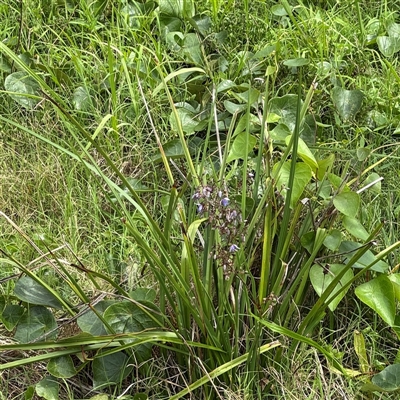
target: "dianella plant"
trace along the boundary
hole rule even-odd
[[[364,192],[379,191],[381,178],[368,167],[353,177],[348,164],[337,166],[334,152],[318,147],[319,117],[311,114],[311,105],[318,81],[307,82],[303,77],[309,61],[303,58],[285,60],[283,67],[296,73],[297,84],[292,93],[280,96],[273,92],[279,71],[275,58],[277,47],[268,46],[260,54],[242,53],[235,73],[229,73],[223,59],[208,58],[201,40],[210,21],[205,16],[197,16],[192,2],[186,1],[183,8],[172,8],[165,4],[158,10],[140,10],[154,14],[171,52],[181,52],[189,66],[170,72],[153,49],[142,46],[128,54],[106,46],[111,71],[117,68],[119,77],[129,82],[131,100],[147,118],[157,149],[154,159],[162,186],[153,190],[126,176],[111,158],[109,138],[102,138],[109,126],[117,146],[120,128],[111,112],[105,115],[92,133],[77,119],[74,111],[49,81],[49,76],[27,64],[4,44],[0,42],[0,52],[20,69],[7,78],[6,90],[26,108],[39,99],[55,111],[73,140],[73,147],[58,143],[24,125],[0,116],[0,120],[43,142],[72,159],[96,178],[112,215],[118,217],[126,239],[135,244],[153,281],[132,289],[114,279],[113,275],[89,269],[79,258],[68,264],[59,259],[51,248],[44,251],[31,244],[62,279],[69,296],[57,292],[35,268],[27,268],[2,248],[3,260],[19,270],[12,295],[0,298],[1,321],[14,336],[15,344],[0,345],[0,350],[41,350],[40,355],[24,358],[23,364],[47,360],[50,377],[42,387],[53,385],[57,378],[69,378],[85,368],[92,368],[96,389],[120,384],[135,373],[148,374],[155,359],[179,368],[175,386],[167,386],[161,395],[174,400],[195,392],[195,398],[217,398],[224,389],[237,388],[254,397],[263,398],[270,386],[264,378],[271,367],[281,366],[299,346],[312,345],[325,356],[330,367],[339,373],[347,374],[340,360],[311,338],[313,333],[326,316],[332,316],[349,289],[368,273],[375,278],[355,288],[358,298],[370,306],[392,327],[396,326],[395,302],[399,297],[397,274],[391,274],[384,258],[400,244],[376,252],[376,240],[381,224],[367,232],[359,217]],[[154,124],[150,100],[163,95],[168,111],[167,125],[173,137],[165,142]],[[354,110],[351,96],[356,95],[361,104],[360,94],[334,88],[334,99],[345,117],[349,117]],[[61,314],[71,322],[77,322],[78,334],[57,340]],[[157,81],[151,91],[142,76],[144,59],[152,63],[152,73],[147,79]],[[81,279],[89,280],[98,294],[94,297],[81,288]],[[187,99],[172,87],[171,82],[178,82],[187,89]],[[21,365],[19,360],[1,364],[0,370]],[[391,294],[390,301],[380,306],[387,289]],[[176,28],[186,20],[190,22],[190,29]],[[24,235],[3,212],[2,218]],[[213,1],[213,9],[216,14],[219,2]],[[104,169],[93,157],[102,158]]]

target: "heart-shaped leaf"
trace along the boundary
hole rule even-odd
[[[196,65],[203,65],[203,56],[201,48],[201,44],[198,35],[194,33],[187,33],[184,38],[182,51],[185,56],[187,61],[192,63]]]
[[[369,269],[382,273],[388,271],[389,265],[385,262],[381,260],[376,262],[376,258],[374,254],[369,250],[368,250],[357,260],[355,264],[353,264],[353,268],[364,268],[373,264],[373,266]],[[343,241],[340,245],[339,249],[339,253],[343,253],[346,259],[346,263],[356,254],[357,250],[359,250],[362,245],[358,243],[350,241]]]
[[[26,310],[25,308],[19,305],[15,304],[10,304],[6,305],[1,315],[1,321],[3,322],[4,326],[8,331],[12,331],[18,323],[25,312]]]
[[[332,99],[336,109],[343,120],[346,121],[350,119],[350,118],[354,118],[357,113],[361,108],[363,99],[363,93],[359,90],[347,90],[340,87],[335,87],[332,92]]]
[[[324,246],[333,251],[337,250],[341,243],[342,239],[342,235],[340,231],[338,230],[332,230],[326,237],[323,242]]]
[[[33,304],[46,306],[62,310],[63,309],[62,305],[58,299],[46,288],[29,276],[25,276],[20,279],[17,282],[14,289],[14,294],[21,300]]]
[[[77,319],[77,323],[80,329],[84,332],[90,333],[95,336],[105,335],[109,333],[103,323],[93,310],[89,310]],[[103,300],[96,304],[94,308],[98,314],[103,315],[104,311],[111,305],[115,302],[111,300]]]
[[[362,184],[362,187],[372,184],[373,185],[369,187],[368,190],[373,192],[377,194],[380,194],[381,192],[381,182],[382,180],[379,174],[375,173],[371,173],[365,180]]]
[[[294,208],[296,206],[305,188],[311,180],[312,175],[312,171],[309,165],[301,162],[296,163],[295,172],[295,179],[292,188],[288,188],[289,179],[291,166],[291,161],[289,161],[284,163],[279,171],[279,175],[276,179],[276,186],[281,192],[282,196],[286,199],[288,190],[291,190],[290,208]],[[278,172],[278,164],[275,164],[273,171],[275,177]]]
[[[375,311],[389,326],[393,326],[395,318],[396,307],[395,300],[395,292],[392,283],[387,276],[382,274],[375,278],[358,286],[355,290],[356,296],[363,302]]]
[[[400,38],[400,24],[393,22],[392,22],[387,25],[387,32],[390,37],[396,38]]]
[[[313,154],[304,141],[300,137],[298,140],[298,154],[301,159],[307,164],[308,164],[314,172],[318,169],[318,164]],[[290,141],[291,137],[287,136],[285,139],[286,144],[288,145]]]
[[[157,322],[158,310],[152,303],[146,302],[142,302],[143,306],[149,311],[146,312],[137,304],[130,302],[121,302],[110,305],[104,313],[104,318],[116,334],[117,333],[126,333],[143,331],[150,328],[154,328],[160,326]],[[135,356],[138,361],[147,361],[151,356],[151,344],[147,343],[135,346]]]
[[[269,105],[269,112],[277,115],[281,117],[280,123],[284,124],[288,127],[291,132],[293,132],[295,127],[296,121],[296,114],[298,99],[297,95],[290,94],[282,97],[276,97],[270,100]]]
[[[72,96],[72,103],[73,103],[76,110],[83,111],[87,111],[91,108],[93,107],[93,103],[92,98],[87,88],[82,86],[79,86],[74,92]]]
[[[6,77],[4,84],[6,90],[11,97],[25,108],[29,109],[33,109],[38,103],[40,99],[40,87],[38,83],[24,71],[20,71],[11,74]]]
[[[177,108],[176,110],[179,120],[179,122],[184,133],[188,135],[192,134],[196,131],[196,127],[198,126],[199,121],[195,119],[195,113],[185,108]],[[175,132],[179,132],[179,127],[176,118],[175,113],[171,112],[170,116],[170,120],[171,130]]]
[[[298,58],[294,59],[289,59],[283,62],[283,64],[289,67],[298,67],[303,66],[309,64],[309,59],[303,58]]]
[[[56,379],[52,377],[48,376],[47,376],[37,383],[35,389],[38,396],[46,400],[58,400],[59,398],[59,385]]]
[[[184,18],[193,17],[195,14],[195,8],[193,0],[158,0],[159,8],[160,13],[170,15],[168,16],[173,16],[184,19]]]
[[[400,389],[400,364],[394,364],[386,367],[384,370],[373,376],[372,381],[373,384],[386,391],[389,392],[395,391]]]
[[[343,214],[350,217],[355,217],[358,211],[360,204],[360,198],[358,194],[354,192],[342,192],[335,196],[333,200],[333,205],[334,203],[335,208]]]
[[[332,154],[327,157],[328,158],[318,160],[318,165],[317,176],[319,180],[322,180],[324,177],[326,173],[332,166],[335,160],[335,156],[332,152]]]
[[[254,136],[248,134],[247,145],[246,149],[246,138],[247,132],[241,132],[236,136],[229,153],[227,159],[228,163],[238,159],[245,159],[252,150],[256,144],[257,140]]]
[[[310,279],[314,289],[319,296],[321,296],[336,277],[336,276],[346,268],[346,266],[342,264],[335,264],[327,265],[324,267],[316,264],[311,267],[309,275],[310,275]],[[351,280],[355,276],[350,268],[345,273],[331,293],[328,298],[332,298],[334,295],[334,299],[328,305],[329,309],[333,312],[337,307],[340,302],[345,295],[349,288],[342,290],[343,286]]]
[[[345,228],[349,233],[355,237],[364,241],[368,239],[369,235],[369,234],[361,223],[358,219],[346,216],[343,219],[343,224]]]
[[[120,384],[122,380],[126,378],[133,369],[132,365],[128,365],[129,357],[122,352],[117,352],[109,355],[101,356],[101,352],[92,362],[93,379],[93,383],[94,389],[99,388],[103,386],[110,385],[116,385]]]
[[[393,284],[394,289],[395,293],[395,296],[398,301],[400,301],[400,274],[398,273],[391,273],[388,277]]]
[[[14,337],[16,340],[22,343],[27,343],[35,340],[47,334],[45,338],[49,340],[57,338],[57,331],[56,333],[57,324],[53,315],[47,308],[40,306],[36,306],[34,307],[30,307],[21,318],[18,324]]]
[[[384,36],[378,36],[376,40],[379,49],[385,57],[390,57],[400,50],[400,38],[396,37]]]
[[[67,356],[62,356],[51,359],[47,365],[47,369],[52,376],[59,378],[69,378],[75,375],[77,372],[74,366],[72,359],[69,355],[65,355]]]

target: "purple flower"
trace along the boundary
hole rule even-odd
[[[234,253],[238,251],[239,249],[239,248],[236,244],[232,244],[229,248],[229,252]]]
[[[223,207],[226,207],[229,203],[229,198],[225,197],[220,201],[222,202],[220,202]]]
[[[198,204],[197,207],[197,212],[200,213],[203,211],[203,205],[202,204]]]

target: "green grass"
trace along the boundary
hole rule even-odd
[[[370,281],[377,273],[369,271],[357,280],[335,311],[313,308],[318,300],[308,278],[308,261],[321,263],[329,252],[316,247],[304,251],[298,240],[320,218],[327,216],[320,229],[339,229],[348,241],[353,236],[343,228],[339,213],[319,196],[318,178],[305,188],[314,216],[304,207],[292,212],[279,193],[271,169],[287,157],[296,159],[296,146],[286,146],[283,140],[263,144],[274,124],[271,120],[265,132],[252,118],[268,118],[261,102],[249,104],[248,85],[269,100],[298,92],[303,102],[311,92],[306,110],[311,128],[307,143],[319,161],[333,154],[335,159],[331,172],[352,183],[354,192],[371,171],[383,177],[381,192],[365,191],[357,217],[370,234],[384,220],[373,248],[376,254],[394,244],[399,236],[398,131],[400,122],[398,56],[384,56],[371,34],[386,35],[391,22],[399,22],[394,2],[300,2],[243,1],[198,1],[194,6],[203,19],[191,20],[192,2],[172,21],[158,12],[156,3],[103,2],[92,3],[81,0],[62,3],[9,0],[0,6],[0,39],[15,55],[3,53],[0,63],[0,211],[8,218],[0,217],[0,293],[5,303],[21,304],[13,294],[22,267],[29,268],[59,296],[67,298],[76,308],[71,316],[56,310],[56,320],[72,319],[61,331],[64,338],[80,331],[75,321],[81,307],[101,295],[121,302],[129,297],[137,307],[135,313],[154,316],[144,334],[154,331],[159,343],[162,331],[175,336],[153,347],[150,356],[137,362],[130,377],[91,392],[93,372],[88,361],[78,375],[60,381],[60,399],[89,398],[101,390],[113,396],[140,394],[155,399],[183,395],[182,391],[194,389],[189,398],[262,399],[391,398],[388,394],[360,395],[361,379],[333,373],[327,360],[332,354],[345,369],[360,370],[353,340],[354,330],[365,333],[371,376],[397,360],[398,337],[382,319],[355,296],[354,286]],[[238,197],[235,211],[247,216],[224,237],[218,227],[199,222],[200,237],[193,226],[199,218],[193,196],[207,185]],[[44,80],[37,104],[27,109],[10,97],[3,84],[8,74],[25,69]],[[34,374],[31,365],[1,372],[0,392],[7,398],[20,398],[46,374],[43,359]],[[331,95],[336,85],[364,93],[361,111],[344,122]],[[246,149],[250,133],[257,139],[255,149],[230,161],[230,147],[241,130],[247,135],[239,150]],[[225,219],[217,196],[200,204]],[[153,288],[156,297],[150,301],[129,293],[136,288]],[[124,354],[138,356],[128,340],[115,337],[109,342],[124,346]],[[257,322],[257,316],[283,326],[284,333],[270,330]],[[297,340],[290,332],[314,339],[328,354],[327,358],[306,340]],[[8,343],[15,333],[0,325],[0,345]],[[310,62],[300,70],[283,62],[302,57]],[[0,360],[3,365],[23,356],[1,351]],[[391,269],[398,267],[398,249],[385,258]],[[281,346],[259,354],[260,347],[279,338]],[[227,112],[228,102],[244,105],[236,116]],[[248,174],[260,171],[260,190]],[[132,17],[139,4],[148,4],[140,17]],[[232,81],[236,86],[218,91],[218,85]],[[228,252],[228,243],[242,248],[234,255]],[[184,103],[187,120],[177,124]],[[197,139],[202,151],[189,153]],[[178,153],[169,158],[172,139]],[[89,359],[97,350],[85,347]],[[121,331],[107,327],[111,336]],[[159,4],[166,13],[168,1]],[[194,120],[201,128],[190,130]],[[324,62],[330,65],[329,71],[320,67]],[[319,86],[310,91],[314,78]],[[128,186],[130,199],[122,193]],[[74,364],[80,365],[75,353]]]

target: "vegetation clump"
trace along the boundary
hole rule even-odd
[[[393,4],[383,0],[374,4],[329,2],[208,0],[104,1],[33,2],[9,0],[0,6],[0,18],[5,22],[0,31],[1,112],[0,257],[0,398],[9,399],[201,399],[299,399],[356,398],[390,398],[400,391],[398,358],[400,281],[398,270],[398,197],[397,172],[399,122],[397,55],[400,50],[400,23]]]

